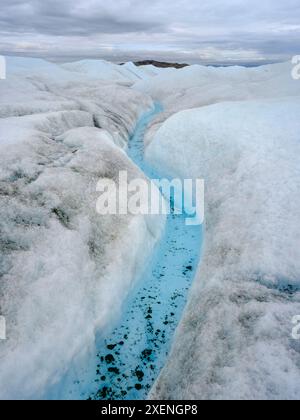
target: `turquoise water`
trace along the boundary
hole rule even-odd
[[[168,216],[165,232],[140,279],[136,283],[136,287],[124,306],[123,315],[115,329],[98,347],[98,361],[95,370],[98,392],[92,395],[91,399],[110,400],[145,399],[166,361],[167,356],[170,349],[175,330],[181,318],[187,299],[188,292],[192,283],[199,262],[202,237],[202,231],[201,226],[186,226],[185,215],[176,215],[172,214]],[[162,110],[157,104],[154,110],[143,115],[138,123],[129,145],[128,155],[145,173],[150,178],[158,179],[161,177],[145,164],[143,158],[143,140],[147,127],[156,114]]]

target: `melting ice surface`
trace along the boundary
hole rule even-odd
[[[98,365],[95,371],[99,391],[90,396],[93,399],[133,400],[145,398],[164,365],[170,348],[174,332],[180,320],[187,299],[187,295],[194,277],[199,262],[201,243],[201,226],[186,226],[185,215],[175,215],[171,214],[168,218],[165,232],[158,245],[141,278],[137,281],[135,290],[131,294],[124,307],[122,319],[110,335],[103,341],[98,349]],[[143,138],[148,125],[152,118],[162,109],[157,104],[154,110],[142,116],[131,139],[128,154],[137,165],[145,172],[148,177],[157,179],[161,177],[145,165],[143,159]]]

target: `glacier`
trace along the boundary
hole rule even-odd
[[[118,179],[119,170],[127,170],[130,178],[143,177],[142,173],[126,155],[127,142],[141,114],[153,108],[152,98],[117,83],[78,79],[77,74],[63,69],[64,77],[60,78],[61,69],[43,61],[16,58],[8,60],[8,79],[0,83],[0,187],[1,197],[0,212],[1,252],[0,256],[1,300],[0,309],[7,321],[7,340],[0,342],[0,399],[16,399],[79,398],[85,387],[83,383],[76,395],[70,394],[77,378],[90,380],[94,360],[96,335],[109,329],[121,311],[123,303],[134,285],[134,281],[161,235],[164,225],[164,218],[149,216],[114,216],[100,217],[95,210],[97,197],[96,184],[102,178]]]
[[[300,146],[300,103],[299,90],[295,84],[295,89],[280,98],[260,99],[245,99],[239,102],[228,101],[179,112],[167,119],[154,135],[146,151],[146,160],[155,167],[163,169],[170,176],[205,178],[206,184],[206,213],[204,249],[201,263],[185,313],[177,331],[173,348],[166,365],[151,392],[150,398],[167,400],[190,399],[300,399],[300,342],[292,339],[292,319],[300,310],[300,259],[299,248],[300,226],[299,196],[300,176],[299,158]]]
[[[0,81],[0,314],[6,316],[8,339],[0,342],[0,399],[79,399],[101,394],[96,369],[103,346],[120,333],[131,307],[136,308],[144,282],[150,288],[154,269],[167,271],[166,284],[158,285],[167,296],[172,279],[182,282],[182,264],[194,268],[182,285],[185,294],[162,349],[164,354],[156,359],[157,368],[150,374],[142,394],[133,389],[130,395],[137,399],[142,395],[151,399],[300,399],[300,342],[292,338],[292,318],[300,313],[300,228],[299,221],[300,83],[291,77],[291,62],[251,68],[238,67],[216,68],[195,65],[178,70],[126,64],[121,66],[101,60],[89,60],[59,65],[39,59],[7,57],[7,79]],[[179,223],[152,216],[98,216],[95,211],[97,197],[96,184],[102,178],[118,181],[119,170],[127,170],[131,179],[155,175],[184,178],[204,178],[206,183],[204,239],[201,261],[198,265],[201,241],[187,229],[176,236]],[[193,255],[190,263],[171,249],[176,241]],[[162,105],[161,111],[139,129],[143,116],[152,115],[158,102]],[[121,356],[127,363],[137,363],[130,349]],[[141,324],[138,318],[127,323],[126,328],[137,329]],[[166,306],[153,315],[155,323],[160,323]],[[140,149],[132,151],[131,146],[138,135]],[[168,267],[160,266],[166,254]],[[140,160],[144,148],[145,160]]]

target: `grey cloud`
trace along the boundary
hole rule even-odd
[[[105,2],[101,0],[86,13],[78,8],[74,7],[75,2],[68,0],[36,1],[38,0],[9,2],[6,0],[3,1],[0,20],[1,27],[1,31],[20,33],[36,33],[57,36],[71,36],[78,35],[85,36],[102,33],[111,34],[115,33],[118,34],[144,31],[163,30],[163,24],[153,21],[141,20],[137,18],[131,18],[130,7],[134,7],[135,1],[131,1],[126,14],[120,14],[110,11],[108,7],[104,7]],[[76,4],[85,3],[89,3],[80,1]]]
[[[172,58],[192,62],[202,60],[210,54],[217,61],[223,56],[234,54],[238,57],[239,52],[243,61],[249,54],[249,60],[280,60],[300,52],[300,0],[226,0],[203,0],[199,2],[192,0],[117,0],[109,2],[108,0],[27,0],[2,0],[0,22],[0,51],[28,55],[71,58],[98,57],[122,61],[129,57]]]

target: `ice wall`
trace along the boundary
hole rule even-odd
[[[290,98],[224,103],[178,113],[166,121],[158,131],[147,150],[146,158],[151,165],[161,168],[170,175],[186,178],[204,178],[206,182],[206,228],[203,258],[185,315],[179,327],[173,349],[166,366],[152,391],[152,399],[300,399],[300,342],[292,339],[292,318],[300,312],[300,198],[300,168],[299,164],[300,142],[300,97]]]
[[[123,302],[133,286],[133,282],[160,236],[165,221],[159,218],[139,216],[99,216],[96,212],[96,202],[99,195],[96,191],[97,182],[103,177],[118,181],[119,170],[127,170],[130,178],[144,177],[123,151],[140,115],[154,105],[149,97],[117,84],[78,80],[72,76],[64,80],[47,77],[54,67],[44,62],[31,63],[33,67],[43,67],[44,71],[33,70],[29,77],[30,63],[16,60],[7,79],[0,82],[0,313],[7,318],[7,341],[0,341],[0,399],[43,398],[80,398],[80,391],[84,395],[88,381],[76,386],[76,394],[69,394],[72,385],[77,378],[84,379],[89,372],[89,362],[93,363],[95,337],[113,327],[115,319],[119,316]]]

